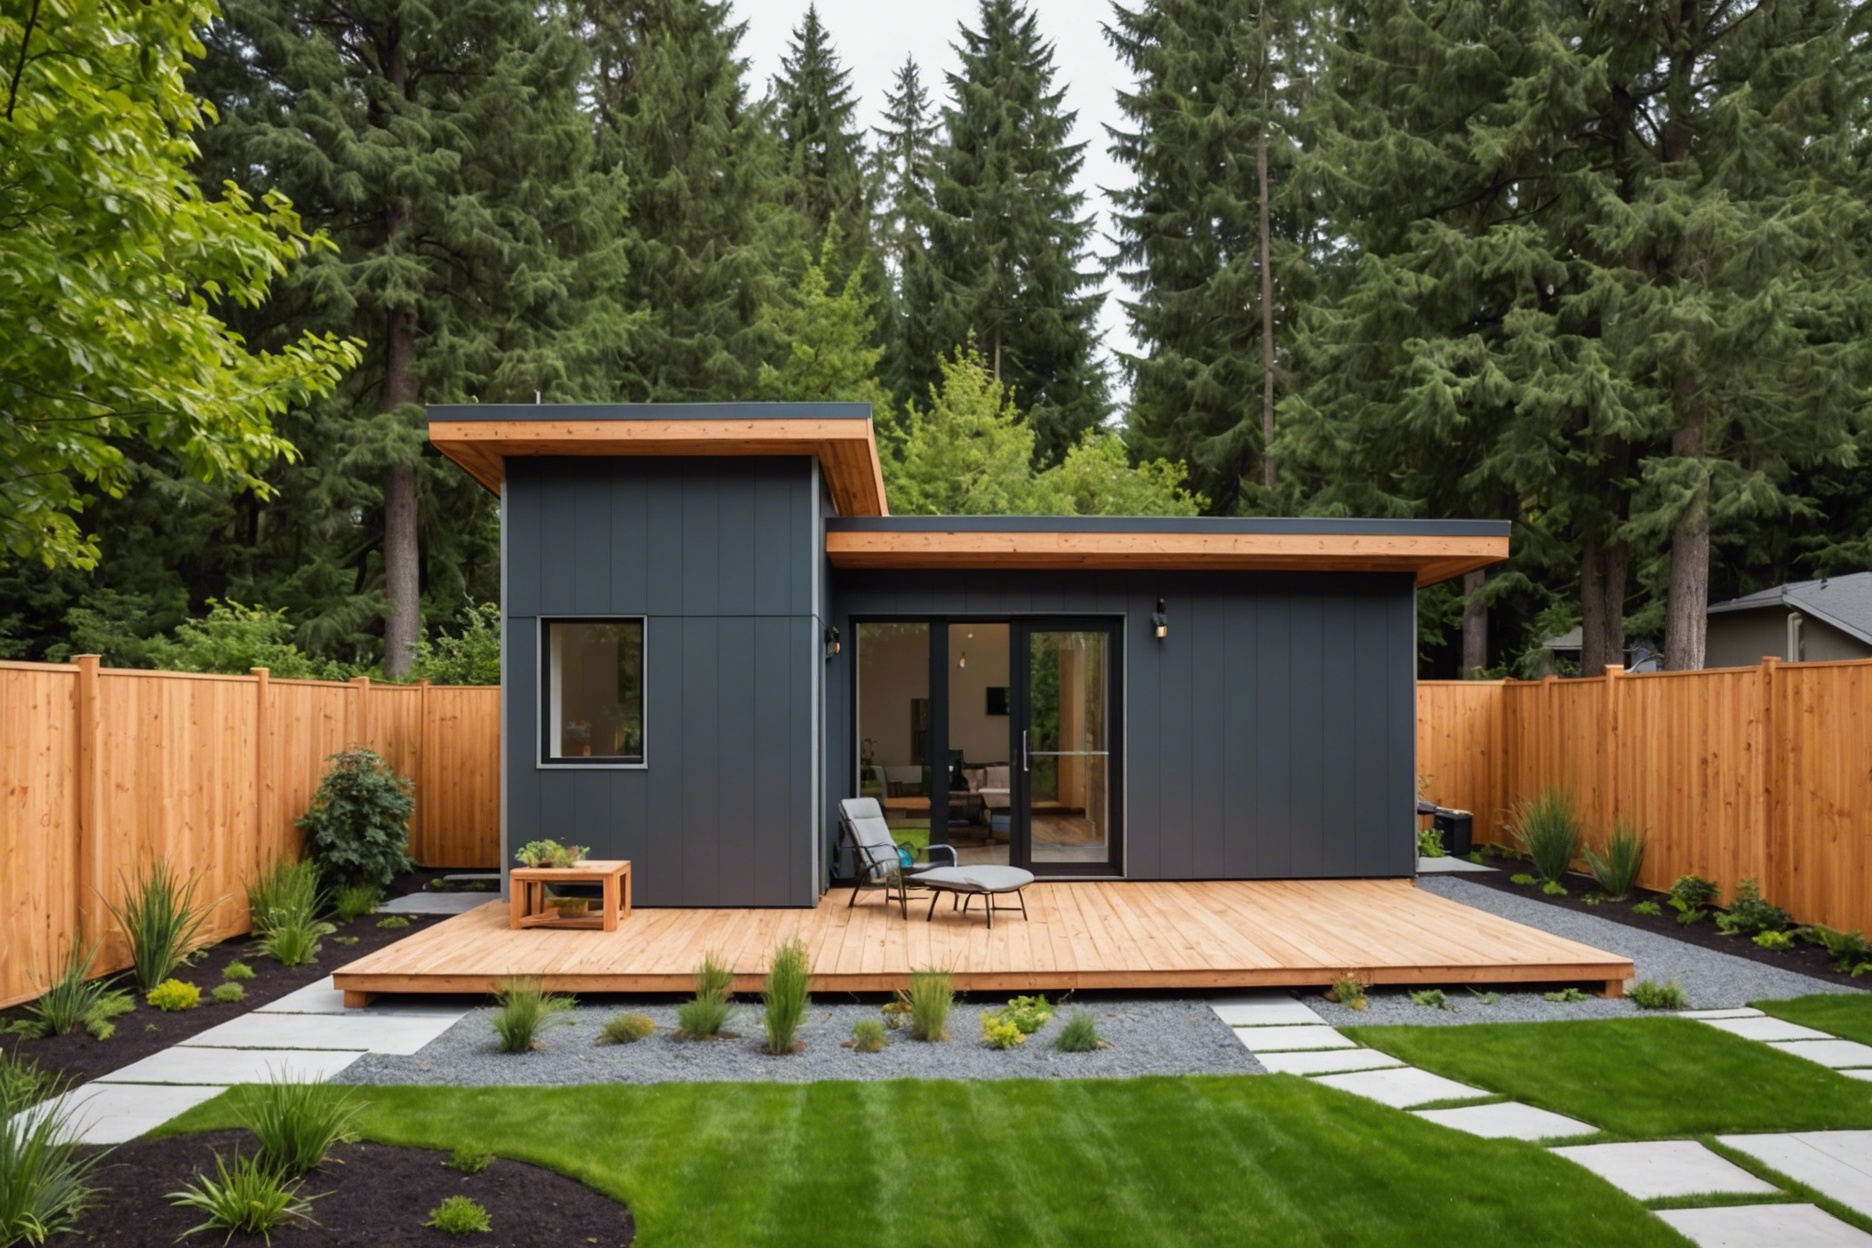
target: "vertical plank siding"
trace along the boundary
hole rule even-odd
[[[1789,908],[1798,921],[1872,931],[1872,661],[1787,664],[1768,659],[1760,667],[1632,675],[1615,669],[1603,677],[1536,682],[1419,682],[1417,760],[1427,798],[1474,812],[1477,840],[1511,845],[1508,823],[1515,803],[1555,784],[1572,795],[1588,844],[1601,847],[1615,820],[1632,822],[1648,840],[1642,885],[1663,890],[1680,874],[1696,873],[1716,881],[1728,896],[1742,878],[1754,878],[1771,901]]]
[[[100,947],[98,970],[127,966],[126,950],[105,903],[122,897],[122,880],[161,856],[196,878],[199,897],[213,904],[207,931],[217,940],[248,931],[245,886],[262,864],[301,847],[294,821],[308,806],[331,755],[353,744],[369,745],[417,784],[410,852],[426,866],[494,867],[499,854],[498,689],[371,685],[273,679],[264,674],[229,676],[100,669],[92,658],[71,665],[0,662],[0,1005],[34,997],[73,944]]]

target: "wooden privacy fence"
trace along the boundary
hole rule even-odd
[[[1769,900],[1789,908],[1797,920],[1872,931],[1872,661],[1787,664],[1770,657],[1758,667],[1674,673],[1627,674],[1617,667],[1596,678],[1526,682],[1419,682],[1417,735],[1418,769],[1432,801],[1475,812],[1478,840],[1511,844],[1504,825],[1516,802],[1556,785],[1573,797],[1587,842],[1600,847],[1615,818],[1631,821],[1647,838],[1643,886],[1664,890],[1679,874],[1695,873],[1717,881],[1728,895],[1742,878],[1755,878]]]
[[[68,665],[0,663],[0,1005],[34,996],[74,939],[101,948],[99,970],[129,965],[103,900],[121,897],[121,877],[162,856],[198,883],[199,896],[215,901],[207,931],[216,940],[248,931],[245,886],[262,863],[302,845],[293,820],[305,811],[333,753],[358,744],[374,749],[415,786],[410,852],[426,866],[494,867],[499,839],[498,689],[271,679],[263,669],[242,677],[99,668],[95,656]]]

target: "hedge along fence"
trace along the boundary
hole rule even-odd
[[[1766,658],[1760,667],[1630,675],[1617,668],[1592,678],[1527,682],[1420,682],[1418,695],[1417,766],[1431,800],[1475,812],[1478,840],[1511,845],[1505,824],[1516,802],[1554,785],[1572,795],[1587,842],[1600,847],[1615,818],[1628,819],[1647,837],[1643,886],[1663,890],[1681,873],[1703,874],[1731,893],[1739,879],[1755,878],[1771,901],[1788,907],[1798,920],[1872,931],[1872,661],[1789,664]]]
[[[123,879],[157,856],[167,858],[214,906],[205,931],[217,941],[250,930],[244,888],[261,864],[302,847],[294,821],[308,807],[332,754],[358,744],[375,750],[415,786],[410,852],[423,865],[496,867],[499,837],[499,690],[493,688],[274,680],[261,668],[246,677],[105,669],[90,655],[70,665],[0,662],[0,1005],[33,997],[74,940],[101,946],[99,970],[128,966],[127,952],[103,901],[121,897]]]

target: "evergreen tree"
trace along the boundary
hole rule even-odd
[[[745,62],[736,52],[745,24],[730,24],[728,4],[699,0],[583,0],[583,30],[594,55],[586,84],[598,131],[597,166],[627,186],[627,228],[622,232],[629,272],[619,287],[618,301],[644,318],[614,388],[628,401],[688,401],[745,399],[769,347],[758,328],[760,308],[779,293],[775,238],[761,227],[782,193],[774,144],[760,110],[746,99]]]
[[[926,380],[930,361],[938,359],[947,348],[937,341],[929,313],[935,304],[936,278],[929,259],[929,232],[935,204],[935,144],[937,131],[933,105],[923,86],[915,58],[909,56],[895,74],[894,90],[886,94],[885,124],[876,130],[873,177],[880,206],[876,233],[887,289],[880,303],[880,329],[885,351],[880,375],[899,406],[906,406],[916,394],[919,380]]]
[[[976,27],[960,30],[961,71],[947,75],[952,99],[943,111],[945,141],[939,153],[929,255],[938,279],[931,307],[907,306],[906,315],[928,318],[944,347],[960,344],[973,332],[994,378],[1007,386],[1031,414],[1039,464],[1056,463],[1084,431],[1100,423],[1109,409],[1106,382],[1094,352],[1093,322],[1103,298],[1087,268],[1091,218],[1082,214],[1084,197],[1072,188],[1083,161],[1083,145],[1067,142],[1076,115],[1063,107],[1064,88],[1054,88],[1053,47],[1042,39],[1034,15],[1018,0],[980,0]]]
[[[828,237],[818,262],[810,266],[786,299],[770,306],[763,315],[771,336],[783,345],[784,357],[778,367],[762,364],[756,389],[762,398],[777,401],[843,401],[872,403],[874,418],[887,416],[890,400],[877,379],[877,368],[884,351],[873,344],[874,315],[859,273],[850,274],[835,294],[826,273],[837,252],[837,233]],[[895,426],[879,422],[879,439],[887,441]]]
[[[872,262],[870,185],[866,175],[863,136],[852,124],[858,103],[851,90],[849,72],[842,66],[812,3],[794,32],[773,85],[774,111],[787,204],[804,218],[813,247],[832,237],[838,240],[834,255],[819,254],[829,283],[841,286],[851,275],[866,271],[868,285],[878,280]]]
[[[1295,192],[1297,93],[1309,77],[1305,20],[1290,0],[1147,0],[1134,10],[1117,5],[1105,34],[1138,81],[1118,99],[1131,128],[1110,130],[1113,154],[1134,172],[1134,181],[1115,190],[1118,231],[1115,271],[1138,293],[1124,304],[1142,352],[1123,361],[1133,387],[1127,435],[1140,454],[1173,456],[1193,463],[1200,486],[1223,512],[1271,506],[1278,473],[1267,446],[1273,432],[1279,339],[1287,336],[1288,309],[1308,295],[1303,257],[1315,233],[1309,206]]]

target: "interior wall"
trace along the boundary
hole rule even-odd
[[[973,623],[952,625],[949,630],[949,734],[951,751],[959,751],[970,765],[1006,763],[1010,761],[1010,717],[986,714],[988,687],[1009,687],[1009,652],[1010,630],[1006,624]],[[966,667],[960,664],[966,653]]]
[[[859,711],[860,757],[866,740],[870,741],[873,765],[884,767],[913,766],[912,735],[912,702],[929,696],[929,629],[914,630],[905,626],[860,624],[854,629],[859,667]]]

